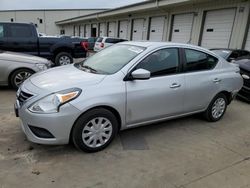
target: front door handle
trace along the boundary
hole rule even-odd
[[[169,87],[173,89],[173,88],[177,88],[181,87],[181,84],[175,83],[174,83]]]
[[[218,83],[222,81],[220,80],[222,79],[216,78],[212,81],[215,83]]]

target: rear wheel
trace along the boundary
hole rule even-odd
[[[72,139],[75,146],[79,149],[88,152],[96,152],[101,150],[108,146],[114,138],[117,133],[118,129],[118,123],[116,118],[113,113],[108,110],[101,108],[97,108],[99,109],[94,109],[82,115],[76,122],[72,132]]]
[[[226,111],[228,102],[226,96],[224,94],[220,93],[212,100],[209,106],[205,112],[204,115],[207,120],[211,122],[214,122],[220,120],[223,116]]]
[[[55,58],[55,64],[58,66],[67,65],[73,63],[73,59],[71,54],[67,52],[61,52],[57,54]]]
[[[10,78],[10,82],[11,86],[15,89],[19,89],[17,88],[28,78],[33,74],[34,74],[34,71],[27,69],[19,69],[15,71],[11,74]]]

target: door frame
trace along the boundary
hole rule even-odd
[[[229,40],[228,47],[230,46],[231,39],[232,35],[235,22],[237,11],[237,7],[233,7],[235,6],[231,7],[222,8],[212,9],[207,9],[202,12],[202,19],[200,31],[199,33],[198,46],[201,46],[203,36],[205,25],[206,18],[207,16],[207,12],[212,11],[226,10],[229,9],[235,9],[235,13],[233,22],[231,30],[231,32]]]

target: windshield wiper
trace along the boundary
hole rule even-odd
[[[97,73],[98,71],[91,67],[87,65],[81,65],[81,68],[87,69],[91,71],[92,72]]]

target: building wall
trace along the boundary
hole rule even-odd
[[[67,31],[73,33],[70,29],[77,25],[83,26],[90,23],[93,24],[105,23],[107,27],[108,22],[114,21],[117,23],[121,20],[129,20],[129,31],[129,35],[128,39],[131,39],[131,34],[132,20],[138,18],[143,18],[145,21],[145,28],[143,28],[143,40],[148,40],[149,33],[149,23],[150,17],[159,16],[165,16],[165,21],[163,37],[164,41],[169,41],[171,36],[172,30],[173,16],[177,14],[194,13],[194,16],[190,41],[191,44],[200,45],[203,30],[204,18],[206,14],[206,11],[212,10],[232,8],[236,8],[236,13],[234,22],[232,30],[230,42],[228,48],[243,48],[246,38],[246,34],[248,31],[247,23],[249,22],[249,15],[250,1],[234,0],[219,0],[215,2],[210,0],[202,1],[198,1],[191,2],[186,1],[182,4],[163,7],[150,11],[144,11],[121,14],[113,15],[109,17],[104,17],[98,16],[98,19],[94,19],[84,20],[77,22],[73,22],[67,25]],[[118,36],[118,24],[116,24],[116,36]],[[60,25],[61,28],[65,27],[64,25]]]
[[[38,28],[37,26],[39,32],[44,33],[48,35],[56,35],[60,34],[60,28],[54,23],[57,21],[70,18],[89,14],[97,12],[102,10],[27,10],[21,11],[23,10],[18,10],[16,11],[0,11],[0,22],[10,22],[12,18],[14,22],[24,22],[37,24]],[[40,19],[42,19],[42,23],[40,23]]]

